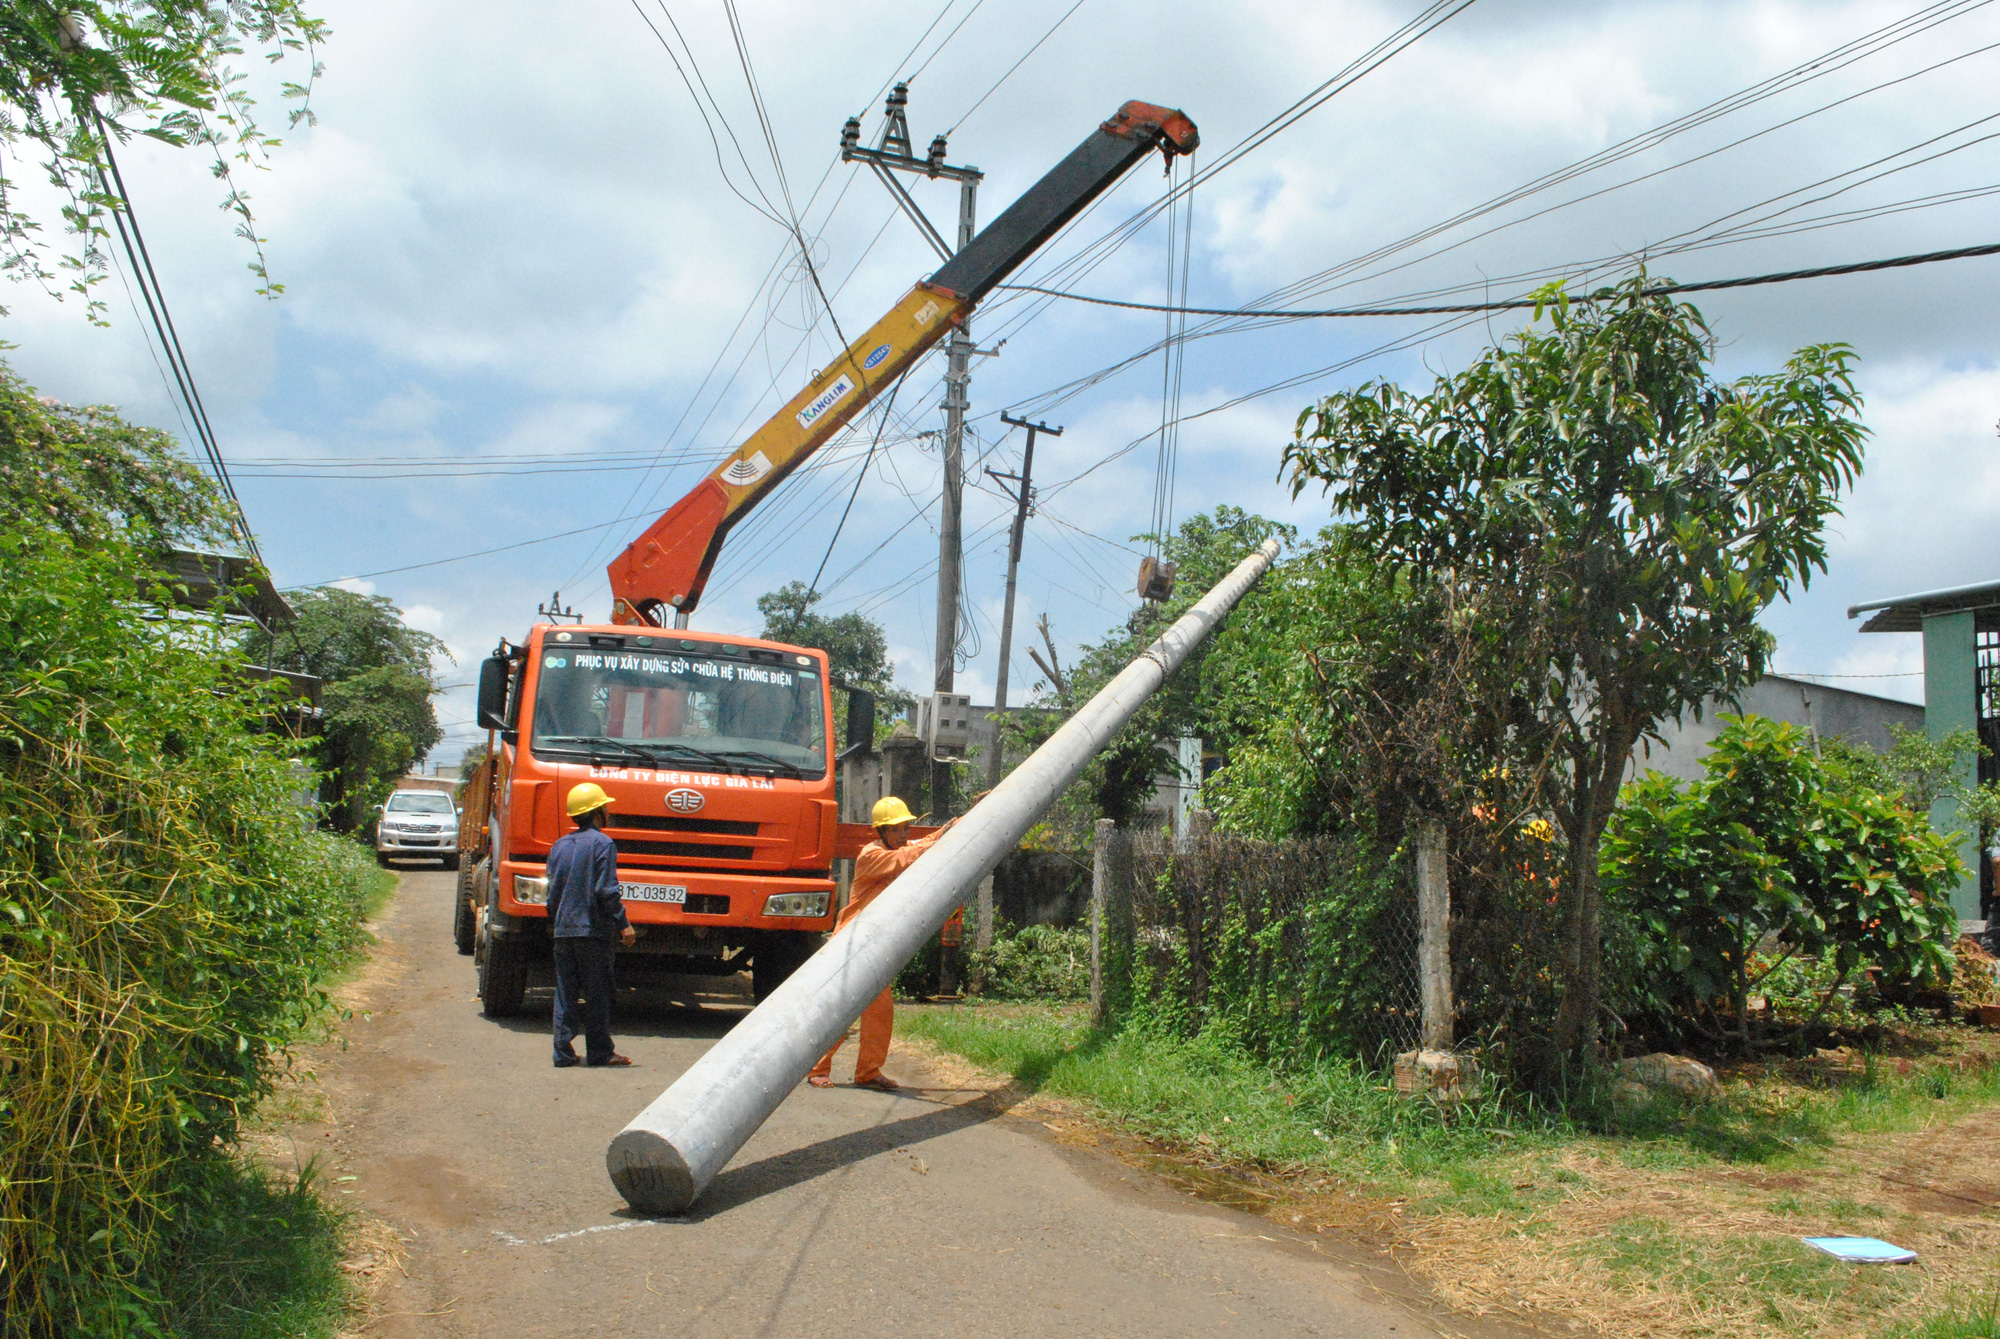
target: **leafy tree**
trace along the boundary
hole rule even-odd
[[[1264,704],[1239,690],[1242,682],[1255,677],[1252,665],[1264,652],[1253,643],[1239,643],[1238,657],[1220,653],[1214,635],[1195,651],[1098,755],[1060,806],[1077,838],[1097,816],[1131,823],[1161,776],[1178,772],[1177,740],[1184,736],[1201,737],[1205,746],[1224,751],[1251,734],[1265,716]],[[1120,630],[1080,650],[1076,664],[1063,671],[1065,693],[1044,682],[1041,705],[1052,710],[1024,714],[1007,722],[1013,747],[1027,753],[1059,729],[1070,708],[1088,701],[1235,566],[1273,535],[1291,543],[1296,533],[1288,527],[1230,505],[1188,518],[1161,545],[1164,558],[1178,564],[1175,596],[1165,602],[1143,604]],[[1261,583],[1241,601],[1224,628],[1253,617],[1265,597]]]
[[[1822,526],[1860,467],[1864,430],[1846,346],[1816,345],[1797,352],[1780,372],[1721,384],[1708,373],[1714,339],[1695,308],[1645,293],[1645,274],[1576,304],[1552,288],[1533,325],[1422,395],[1373,382],[1306,409],[1284,457],[1295,495],[1316,482],[1383,565],[1383,580],[1443,581],[1476,600],[1493,591],[1527,592],[1493,646],[1518,648],[1522,742],[1546,759],[1545,803],[1564,842],[1562,1000],[1554,1032],[1559,1052],[1595,1058],[1600,1014],[1599,844],[1633,746],[1711,694],[1727,696],[1764,673],[1771,640],[1755,621],[1764,607],[1825,566]]]
[[[129,424],[109,407],[76,408],[39,397],[6,363],[0,361],[0,525],[47,528],[79,541],[98,542],[121,536],[142,551],[229,538],[227,513],[215,488],[166,433]]]
[[[16,182],[0,174],[0,273],[40,283],[59,298],[65,290],[85,297],[94,317],[104,309],[91,290],[108,272],[102,245],[106,213],[121,206],[106,181],[108,136],[124,143],[138,135],[181,148],[200,147],[212,153],[214,174],[226,184],[224,206],[238,218],[237,232],[252,248],[251,268],[269,297],[282,290],[269,279],[248,196],[233,177],[236,166],[260,166],[278,142],[262,131],[243,74],[233,66],[248,45],[261,49],[269,62],[300,52],[308,65],[305,83],[284,83],[284,96],[298,104],[288,115],[291,125],[311,118],[308,89],[321,70],[313,54],[328,32],[294,0],[0,0],[0,147],[12,152],[25,140],[37,147],[45,177],[67,197],[60,214],[75,241],[52,269],[40,222],[19,202]]]
[[[837,748],[845,749],[849,742],[845,737],[845,685],[873,693],[876,697],[878,729],[914,703],[913,696],[895,687],[886,633],[882,625],[857,612],[830,617],[814,611],[823,595],[796,581],[758,598],[757,606],[764,619],[762,638],[826,651],[835,686]]]
[[[1916,813],[1928,813],[1938,799],[1948,796],[1964,796],[1965,790],[1956,778],[1967,755],[1982,756],[1989,751],[1979,742],[1977,732],[1969,728],[1954,730],[1934,739],[1922,731],[1894,724],[1889,727],[1892,743],[1886,752],[1837,738],[1824,741],[1821,748],[1828,758],[1862,784],[1901,796]]]
[[[1979,859],[1985,860],[2000,833],[2000,781],[1988,781],[1959,793],[1958,814],[1960,820],[1971,827],[1976,836],[1976,847]]]
[[[320,796],[334,829],[349,832],[364,826],[371,808],[385,799],[397,780],[444,737],[430,699],[434,690],[432,659],[445,650],[441,641],[404,623],[396,606],[385,597],[359,594],[334,587],[316,587],[290,596],[298,620],[282,635],[277,648],[278,667],[322,678],[322,734],[316,744],[323,770]]]
[[[1951,844],[1931,830],[1921,813],[1817,758],[1801,728],[1760,717],[1731,717],[1703,761],[1705,779],[1685,788],[1656,771],[1629,785],[1602,844],[1604,887],[1613,906],[1633,924],[1639,978],[1636,992],[1708,1043],[1749,1051],[1757,1041],[1748,1000],[1751,992],[1797,954],[1825,958],[1834,972],[1812,1017],[1765,1031],[1783,1034],[1814,1021],[1861,966],[1875,964],[1892,981],[1926,985],[1950,978],[1957,921],[1949,895],[1962,871]],[[1759,951],[1774,936],[1777,953]]]

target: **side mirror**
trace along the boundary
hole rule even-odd
[[[877,706],[877,699],[873,693],[858,689],[850,689],[847,702],[846,733],[848,741],[847,753],[872,753],[874,749],[874,730]]]
[[[479,726],[490,729],[501,729],[506,727],[505,716],[509,683],[510,662],[505,656],[491,656],[482,663],[478,687],[476,716]]]

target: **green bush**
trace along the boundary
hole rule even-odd
[[[969,977],[982,983],[981,994],[992,999],[1015,1001],[1039,1000],[1064,1001],[1086,998],[1090,988],[1090,934],[1087,928],[1032,925],[1015,929],[996,916],[993,944],[989,949],[971,949],[968,954]]]
[[[1902,802],[1822,762],[1799,727],[1748,715],[1730,718],[1704,762],[1705,778],[1685,788],[1655,772],[1629,785],[1605,836],[1602,872],[1608,903],[1625,925],[1635,972],[1627,1002],[1639,1012],[1658,1015],[1711,1044],[1748,1048],[1754,1040],[1749,995],[1785,965],[1803,958],[1820,959],[1826,980],[1814,1017],[1864,965],[1891,981],[1922,986],[1950,980],[1956,921],[1949,894],[1963,870],[1949,843]]]
[[[49,528],[0,526],[0,919],[0,1311],[8,1335],[114,1335],[173,1332],[171,1251],[246,1110],[267,1091],[279,1055],[327,1006],[316,980],[352,952],[375,871],[355,844],[312,833],[295,744],[263,729],[265,713],[223,627],[206,619],[156,616],[133,601],[143,556],[114,534],[79,540]]]

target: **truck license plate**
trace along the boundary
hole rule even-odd
[[[625,883],[620,882],[621,897],[627,900],[661,902],[673,904],[686,904],[687,890],[684,886]]]

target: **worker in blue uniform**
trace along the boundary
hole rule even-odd
[[[553,1044],[555,1067],[631,1065],[630,1059],[616,1052],[610,1028],[614,990],[614,937],[629,947],[637,936],[625,913],[618,883],[615,844],[603,831],[611,799],[597,783],[585,782],[569,790],[566,809],[577,828],[554,843],[547,860],[548,912],[556,979]],[[580,1029],[586,1038],[586,1055],[579,1060],[572,1042]]]

